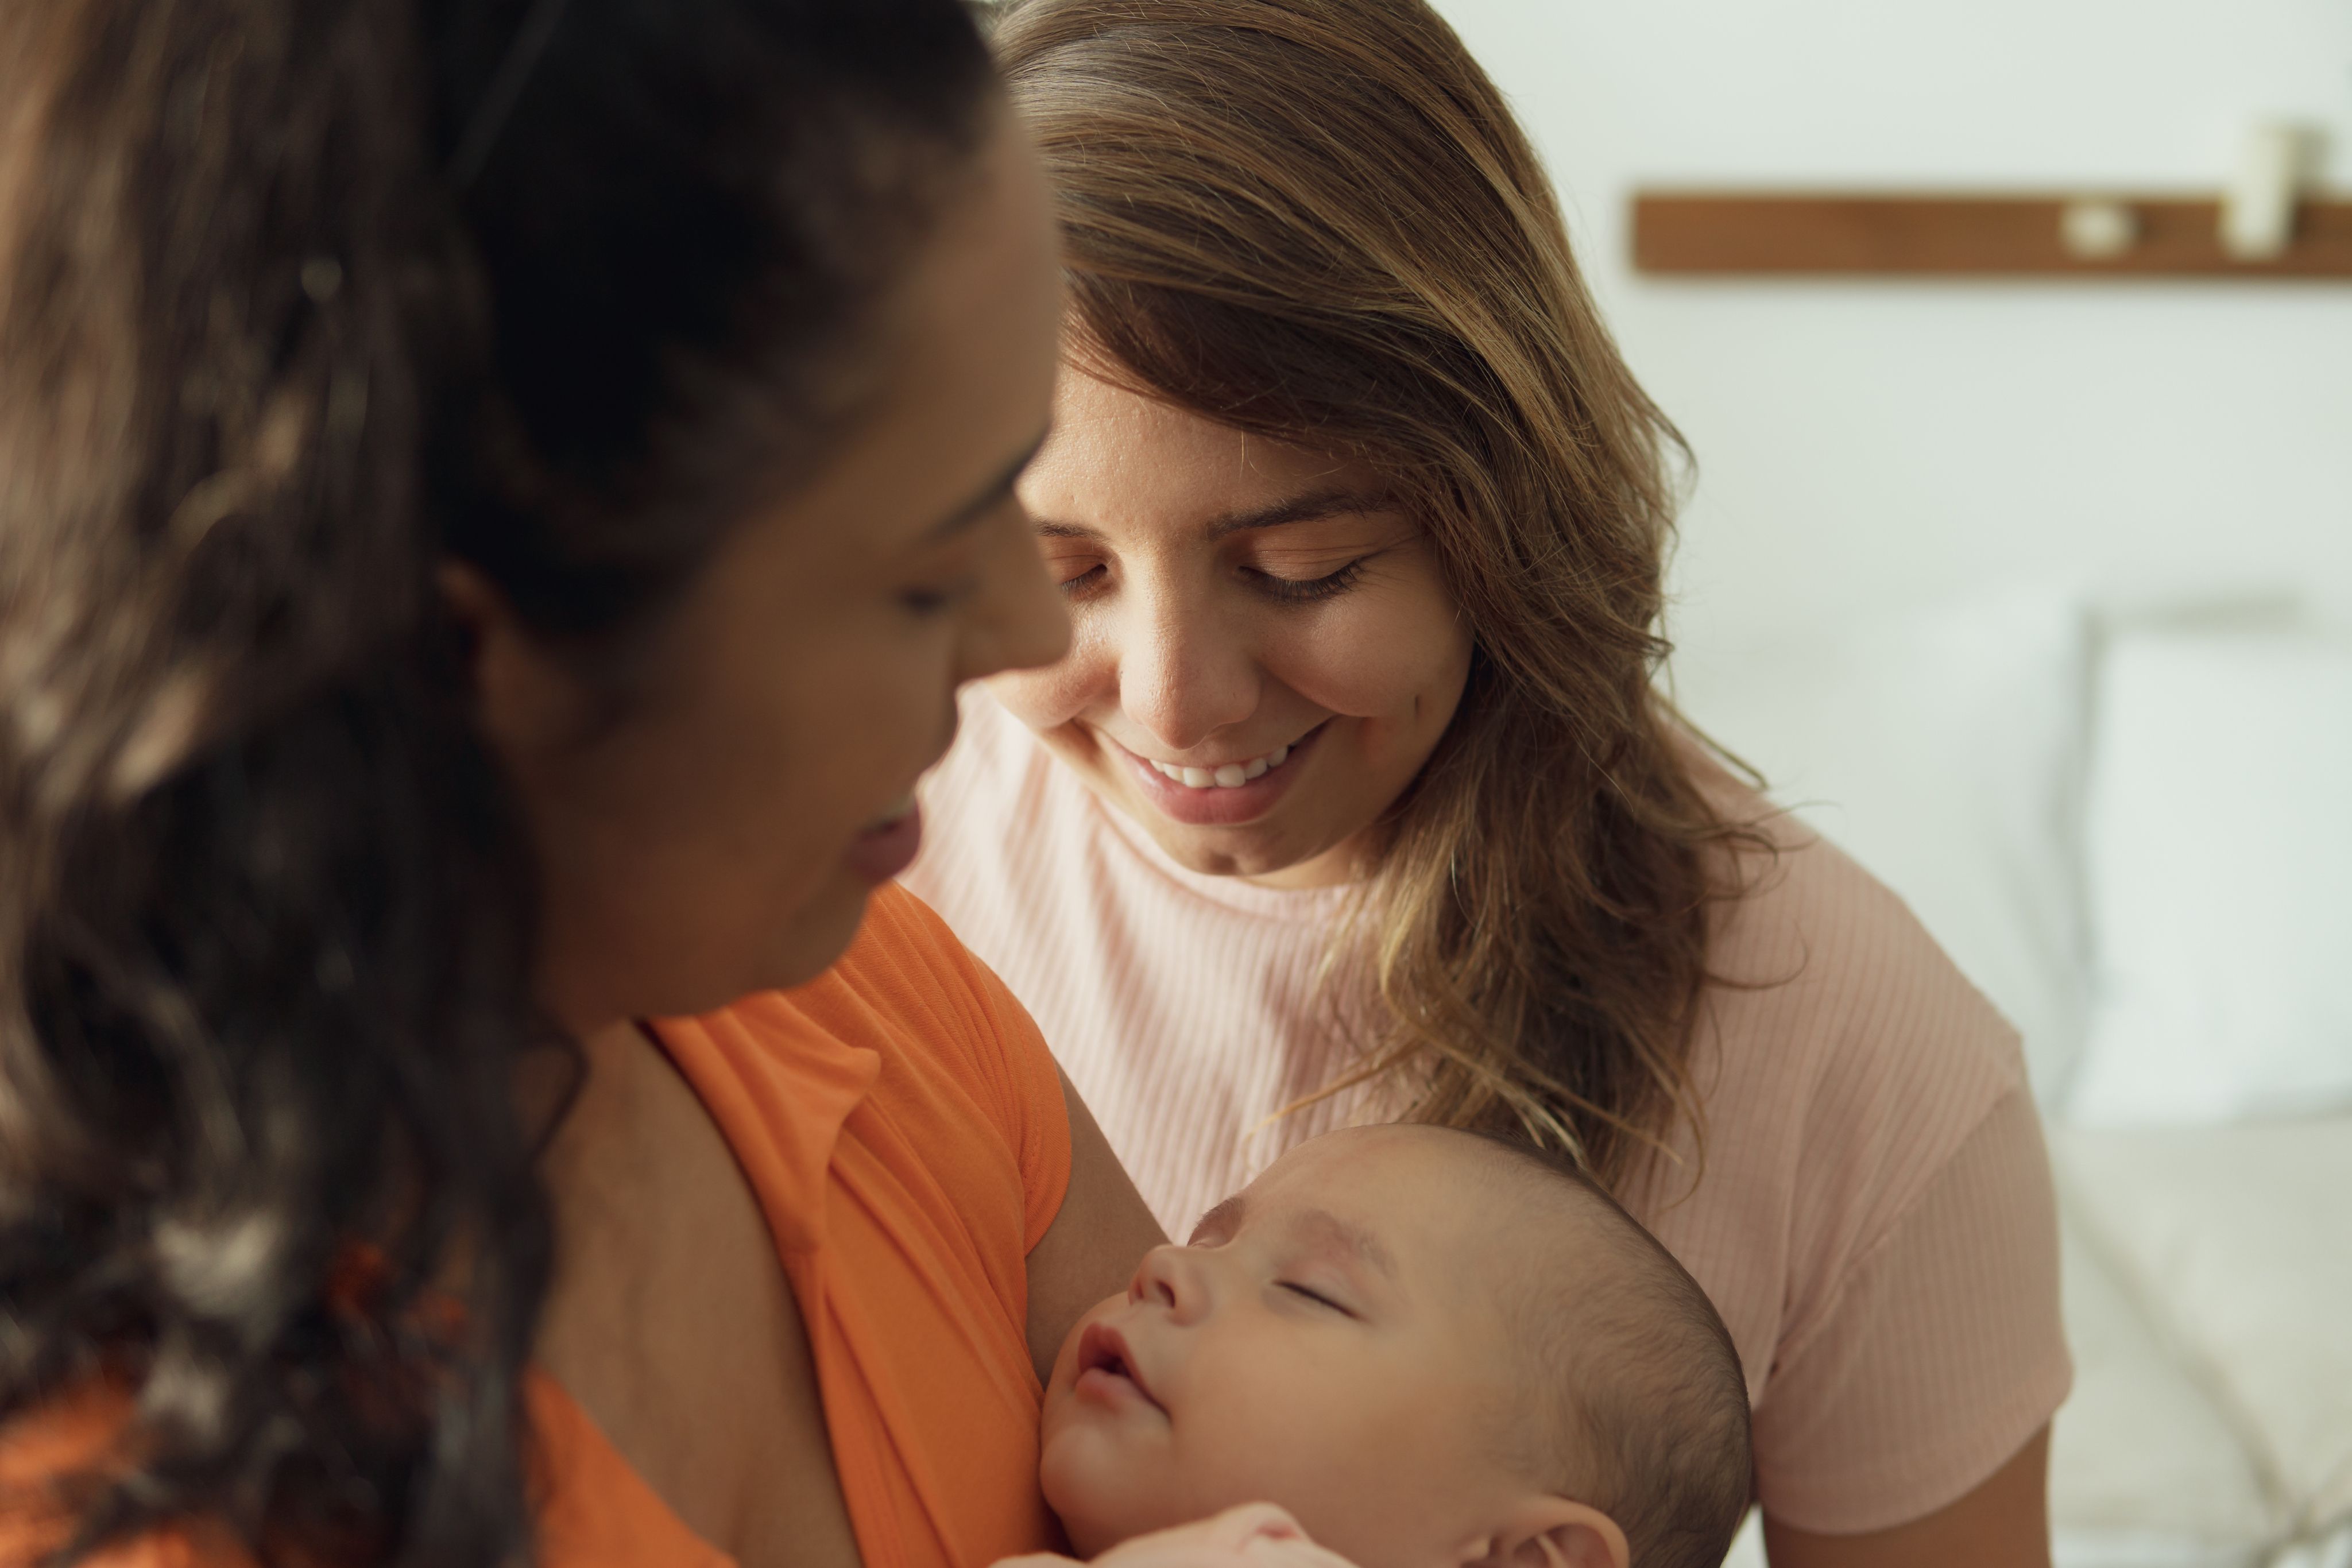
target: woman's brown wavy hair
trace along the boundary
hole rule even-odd
[[[1707,966],[1709,906],[1732,894],[1735,857],[1713,852],[1751,835],[1708,802],[1693,773],[1700,754],[1652,683],[1668,647],[1658,632],[1683,443],[1622,361],[1580,280],[1549,181],[1504,99],[1445,23],[1421,0],[1011,0],[993,14],[996,52],[1056,184],[1074,311],[1073,353],[1091,371],[1236,429],[1371,462],[1422,519],[1475,641],[1460,712],[1422,775],[1391,810],[1383,851],[1343,945],[1367,955],[1383,1008],[1353,1083],[1385,1076],[1407,1095],[1413,1119],[1513,1133],[1563,1148],[1613,1186],[1684,1121],[1700,1132],[1689,1058]]]

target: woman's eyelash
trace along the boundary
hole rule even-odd
[[[1368,558],[1360,558],[1325,576],[1307,580],[1297,580],[1253,570],[1251,573],[1257,586],[1270,596],[1284,602],[1311,602],[1332,598],[1351,589],[1360,576]]]
[[[1287,603],[1313,602],[1329,599],[1348,591],[1357,583],[1370,558],[1360,558],[1322,577],[1305,580],[1292,579],[1254,569],[1244,569],[1254,587],[1275,600]],[[1098,563],[1072,577],[1062,580],[1058,585],[1063,594],[1076,596],[1090,592],[1107,578],[1108,569]]]
[[[900,593],[901,602],[907,610],[919,617],[932,616],[953,607],[975,592],[979,584],[977,578],[967,578],[945,584],[905,589]]]

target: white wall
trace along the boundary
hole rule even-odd
[[[1628,193],[1639,183],[2203,190],[2225,177],[2245,124],[2263,116],[2316,121],[2331,133],[2331,184],[2352,184],[2352,4],[2345,0],[1437,0],[1522,113],[1560,186],[1582,261],[1633,364],[1696,448],[1702,473],[1685,519],[1675,632],[1689,642],[1928,601],[2022,577],[2068,574],[2126,603],[2206,592],[2294,591],[2325,619],[2352,621],[2352,283],[2240,285],[1664,281],[1635,277],[1628,266]]]

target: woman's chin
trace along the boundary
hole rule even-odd
[[[1147,810],[1129,810],[1128,814],[1144,827],[1166,856],[1194,874],[1234,878],[1271,886],[1319,886],[1349,880],[1335,864],[1348,858],[1335,853],[1338,844],[1283,831],[1279,824],[1255,824],[1244,829],[1200,828],[1153,818]]]
[[[789,989],[815,980],[848,950],[861,927],[876,884],[854,873],[834,876],[811,902],[781,925],[775,945],[765,956],[761,975],[751,990]]]

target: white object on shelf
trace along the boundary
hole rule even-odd
[[[2301,125],[2266,122],[2253,127],[2246,139],[2233,179],[2223,193],[2220,214],[2220,241],[2224,253],[2237,261],[2273,260],[2284,253],[2292,236],[2296,202],[2315,162],[2315,135]]]
[[[2069,255],[2086,260],[2111,259],[2127,253],[2137,242],[2141,231],[2138,217],[2131,206],[2121,201],[2101,198],[2080,198],[2068,203],[2061,211],[2061,239]]]

